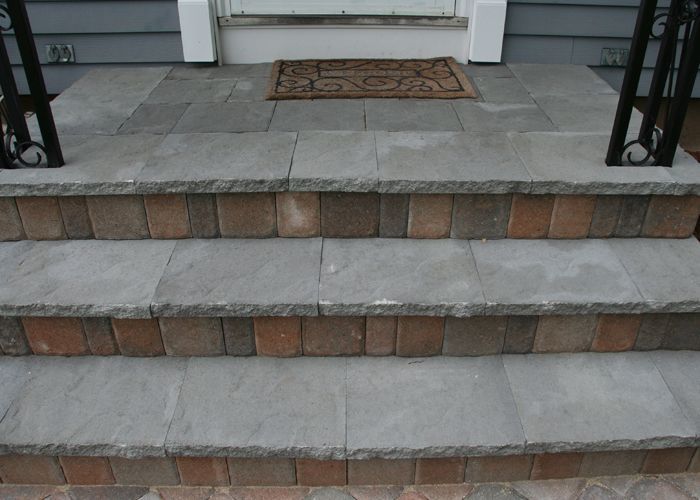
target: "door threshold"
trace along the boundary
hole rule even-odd
[[[468,17],[430,17],[408,16],[353,16],[349,15],[337,16],[269,16],[254,16],[237,15],[217,18],[220,27],[243,26],[337,26],[341,25],[350,26],[396,26],[446,28],[461,28],[466,29],[468,25]]]

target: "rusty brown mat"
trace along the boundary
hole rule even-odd
[[[334,98],[476,98],[476,92],[467,77],[452,57],[429,59],[347,59],[325,60],[279,60],[274,63],[267,98],[272,100]]]

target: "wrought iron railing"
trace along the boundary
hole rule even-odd
[[[43,166],[52,167],[61,167],[64,163],[46,88],[25,5],[23,0],[6,0],[6,5],[0,4],[0,89],[2,93],[0,100],[0,168],[33,167]],[[13,31],[21,58],[41,136],[42,142],[32,140],[21,102],[6,46],[2,34],[9,31]]]
[[[642,0],[639,10],[632,42],[629,59],[622,87],[606,161],[609,166],[619,166],[624,164],[641,165],[671,166],[673,161],[700,64],[700,0],[672,0],[668,11],[657,14],[657,0]],[[641,127],[636,139],[628,141],[627,136],[634,103],[650,37],[661,41]],[[635,158],[634,148],[641,148],[642,154]],[[663,131],[658,126],[659,118],[663,118]]]

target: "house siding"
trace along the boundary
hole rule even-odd
[[[590,66],[616,89],[620,88],[624,74],[624,68],[601,67],[601,49],[606,48],[629,48],[636,20],[639,0],[509,0],[508,4],[503,51],[503,62],[518,63],[542,63],[581,64]],[[647,95],[659,42],[651,39],[645,62],[638,94]],[[695,85],[693,96],[700,97],[700,76]],[[658,4],[663,7],[668,5],[668,1],[662,1]]]

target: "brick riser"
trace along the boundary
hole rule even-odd
[[[700,350],[700,313],[675,314],[536,316],[487,316],[466,318],[417,316],[383,317],[301,317],[116,319],[102,318],[0,318],[0,351],[8,355],[65,355],[188,356],[255,355],[281,357],[314,356],[391,356],[419,357],[440,355],[453,356],[480,356],[502,354],[573,352],[618,352],[634,350]]]
[[[0,240],[120,239],[234,238],[307,237],[358,237],[458,238],[462,239],[655,237],[684,238],[693,234],[700,215],[700,196],[639,195],[621,196],[608,195],[430,194],[324,193],[313,192],[303,193],[280,192],[276,193],[132,195],[0,198]]]
[[[0,455],[0,479],[6,484],[136,485],[155,486],[177,485],[192,486],[329,486],[391,484],[399,485],[479,483],[639,474],[662,474],[700,471],[700,451],[695,448],[669,448],[669,449],[479,457],[396,459],[328,460],[280,458],[168,457],[130,459],[115,457],[60,457],[25,455]]]

